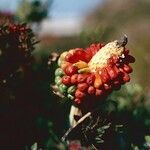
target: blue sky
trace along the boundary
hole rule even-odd
[[[95,8],[95,6],[99,4],[102,0],[54,0],[50,14],[52,18],[69,18],[84,17],[87,13]],[[0,5],[0,9],[2,10],[6,10],[15,11],[17,6],[18,6],[21,0],[0,0],[1,4]]]
[[[52,8],[50,9],[49,16],[52,18],[50,19],[45,20],[42,25],[42,30],[39,32],[46,34],[52,34],[60,36],[66,36],[75,34],[79,34],[82,30],[83,26],[83,23],[84,17],[89,13],[87,12],[94,11],[92,10],[104,0],[53,0]],[[15,11],[18,6],[22,0],[0,0],[0,10],[11,11],[11,12]],[[43,1],[45,0],[40,0]]]

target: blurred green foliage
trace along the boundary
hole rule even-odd
[[[16,20],[23,22],[34,23],[40,23],[43,19],[47,17],[48,13],[48,11],[52,3],[52,0],[48,0],[43,2],[44,1],[38,0],[32,0],[34,1],[26,0],[22,0],[22,1],[19,6],[15,16],[16,16]]]

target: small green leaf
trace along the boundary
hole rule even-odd
[[[57,68],[55,71],[55,76],[63,76],[64,74],[63,70],[61,68]]]
[[[37,143],[35,143],[31,146],[31,150],[38,150],[38,146]]]
[[[76,88],[76,86],[70,86],[67,91],[69,95],[70,94],[73,94],[75,92]]]
[[[67,97],[72,100],[75,99],[73,98],[75,97],[70,94],[68,94]]]
[[[104,140],[100,140],[98,141],[96,142],[98,143],[104,143]]]
[[[55,83],[56,85],[60,85],[62,82],[62,78],[60,76],[56,76],[55,79]]]

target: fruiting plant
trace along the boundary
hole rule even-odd
[[[24,69],[21,67],[24,67],[31,63],[32,58],[32,54],[31,54],[34,49],[34,44],[36,43],[33,32],[32,31],[30,28],[28,28],[26,24],[18,24],[8,23],[10,24],[2,25],[0,27],[0,83],[7,80],[7,79],[11,77],[18,71]]]
[[[98,102],[103,100],[114,90],[120,89],[121,85],[125,84],[125,83],[130,81],[130,76],[128,75],[132,72],[132,68],[129,64],[134,62],[136,60],[129,54],[129,50],[125,48],[128,39],[125,35],[121,40],[116,40],[105,45],[99,43],[90,45],[87,49],[78,48],[72,49],[68,51],[63,52],[60,56],[58,60],[58,67],[55,72],[55,83],[59,91],[65,96],[72,100],[73,104],[78,110],[77,114],[75,114],[75,110],[73,110],[70,120],[71,120],[71,125],[74,125],[73,121],[75,115],[82,116],[86,113],[90,111],[95,108]],[[80,115],[79,114],[80,111]]]
[[[0,25],[0,98],[1,120],[1,128],[0,126],[1,138],[0,145],[6,149],[24,149],[23,147],[28,141],[32,141],[32,136],[27,133],[33,131],[32,135],[34,136],[34,132],[32,126],[31,120],[33,121],[36,104],[34,101],[35,98],[37,102],[37,98],[34,94],[35,90],[33,87],[35,75],[33,73],[32,67],[34,60],[32,53],[35,47],[36,39],[32,31],[28,25],[24,24],[17,24],[8,22]],[[32,110],[27,109],[32,106]],[[28,129],[26,128],[28,125]]]

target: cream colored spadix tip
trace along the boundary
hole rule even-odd
[[[120,57],[123,53],[124,49],[124,44],[123,46],[121,45],[120,44],[117,40],[114,41],[107,44],[98,51],[92,58],[88,64],[89,68],[90,68],[91,72],[96,72],[97,69],[102,68],[107,66],[108,59],[112,57],[112,56],[116,56]]]

